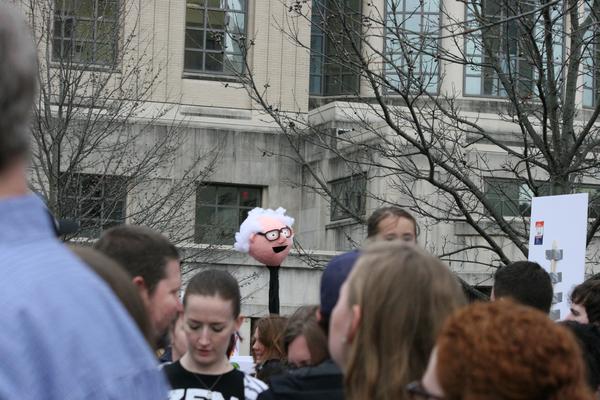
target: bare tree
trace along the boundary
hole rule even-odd
[[[182,204],[194,195],[197,187],[211,173],[218,156],[216,149],[189,157],[182,156],[189,133],[181,129],[182,121],[175,119],[177,108],[156,100],[153,92],[161,82],[161,69],[151,57],[149,34],[140,27],[140,11],[136,2],[109,0],[17,0],[28,15],[38,45],[40,68],[39,76],[40,94],[34,109],[32,187],[46,199],[49,208],[57,218],[75,218],[82,226],[77,236],[97,237],[102,229],[126,221],[149,226],[167,234],[176,242],[189,240],[191,236],[189,211]]]
[[[282,110],[267,83],[258,85],[251,72],[241,76],[249,93],[281,129],[295,149],[294,158],[303,165],[306,174],[300,184],[330,200],[349,217],[364,224],[364,211],[339,197],[332,188],[326,160],[342,163],[348,176],[366,176],[369,181],[383,181],[385,189],[364,189],[364,195],[377,205],[398,204],[420,215],[426,235],[434,234],[437,240],[428,242],[429,248],[448,261],[498,266],[528,255],[528,229],[531,197],[589,191],[591,196],[587,242],[591,243],[600,226],[597,179],[600,169],[598,147],[600,140],[597,118],[600,111],[599,26],[600,0],[466,0],[459,2],[388,0],[364,2],[356,0],[293,1],[285,19],[276,22],[289,41],[309,51],[312,65],[310,111]],[[243,48],[249,51],[255,39],[242,37]],[[462,87],[453,84],[457,74],[465,79]],[[310,25],[312,42],[305,32]]]

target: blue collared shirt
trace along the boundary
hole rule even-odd
[[[167,399],[168,388],[165,378],[157,366],[157,361],[134,323],[106,284],[102,281],[55,238],[50,218],[41,200],[33,195],[0,200],[0,399],[45,399],[50,400],[87,399]]]

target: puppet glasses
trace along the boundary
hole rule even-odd
[[[287,226],[280,229],[276,229],[265,232],[257,232],[256,234],[263,236],[269,241],[275,241],[279,239],[282,233],[284,237],[289,238],[291,237],[293,232],[291,228]]]

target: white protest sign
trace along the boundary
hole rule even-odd
[[[538,197],[532,199],[529,246],[529,260],[539,263],[544,269],[550,273],[553,284],[554,294],[551,316],[553,320],[563,320],[569,312],[569,295],[574,287],[584,281],[588,206],[588,193],[579,194]]]

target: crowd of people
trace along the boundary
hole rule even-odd
[[[23,17],[3,1],[0,5],[0,227],[0,255],[3,279],[0,284],[0,311],[3,323],[0,329],[0,399],[274,399],[336,399],[522,400],[589,400],[600,398],[600,281],[587,280],[571,292],[571,312],[564,322],[553,322],[548,316],[553,300],[551,276],[538,264],[522,260],[497,270],[490,301],[468,304],[458,279],[444,263],[418,246],[418,223],[410,213],[396,206],[377,209],[369,219],[365,247],[332,258],[321,276],[320,304],[303,306],[290,316],[267,315],[253,326],[251,351],[255,361],[255,374],[244,373],[230,361],[243,321],[239,283],[227,270],[203,269],[189,280],[181,302],[181,259],[177,248],[162,234],[141,226],[123,225],[106,230],[92,247],[66,246],[57,239],[54,222],[41,200],[30,193],[27,182],[30,114],[36,91],[36,50]],[[157,349],[167,347],[159,362]]]

